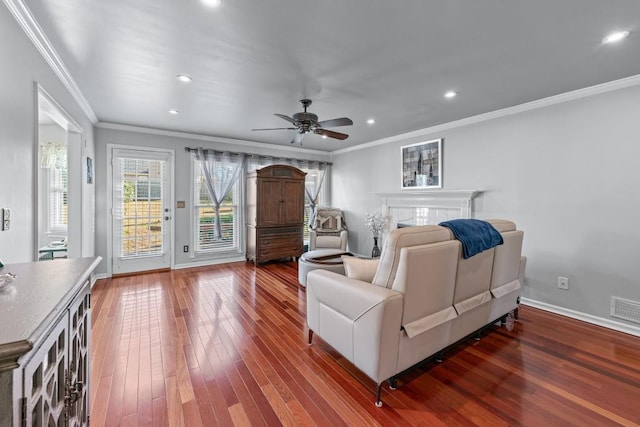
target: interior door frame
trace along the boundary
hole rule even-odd
[[[35,108],[33,149],[35,154],[33,158],[33,198],[32,202],[33,214],[32,259],[37,262],[39,258],[40,214],[41,209],[40,166],[40,124],[41,116],[45,111],[50,118],[67,133],[68,193],[68,222],[67,226],[68,254],[70,258],[80,257],[84,253],[83,240],[85,221],[84,202],[87,196],[85,192],[83,168],[82,161],[86,156],[85,147],[82,141],[84,137],[84,130],[78,123],[45,89],[37,80],[34,84],[34,102]],[[70,224],[77,224],[75,227]]]
[[[113,192],[113,159],[114,151],[119,149],[122,150],[145,151],[155,153],[160,153],[169,154],[170,158],[171,175],[169,178],[170,192],[171,192],[169,204],[172,207],[171,214],[169,237],[171,242],[170,265],[170,269],[175,269],[175,208],[175,150],[150,147],[118,144],[113,144],[109,143],[106,150],[107,154],[106,156],[107,186],[106,192],[107,196],[107,260],[107,277],[112,277],[113,271]]]

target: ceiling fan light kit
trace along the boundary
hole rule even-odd
[[[339,118],[321,121],[318,121],[318,117],[315,113],[307,112],[307,108],[313,103],[310,99],[303,99],[299,101],[304,111],[293,114],[292,117],[276,113],[274,115],[290,123],[294,127],[278,128],[270,128],[252,129],[253,131],[274,130],[298,130],[290,144],[296,144],[301,143],[304,137],[307,133],[311,133],[340,140],[344,140],[348,138],[348,134],[338,132],[326,129],[326,127],[333,127],[353,125],[353,121],[346,117]]]

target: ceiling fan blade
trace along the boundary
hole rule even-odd
[[[274,115],[283,119],[295,125],[296,125],[296,121],[292,118],[288,116],[282,114],[274,113]]]
[[[343,140],[347,139],[349,135],[342,133],[329,130],[325,129],[315,129],[313,132],[316,134],[333,138],[341,140]]]
[[[301,143],[303,138],[305,134],[306,133],[301,132],[299,133],[297,133],[291,142],[291,144],[296,144]]]
[[[256,131],[273,130],[297,130],[297,128],[291,127],[286,127],[288,128],[282,127],[284,128],[265,128],[251,129],[252,131]]]
[[[353,121],[346,117],[342,117],[344,118],[339,118],[321,121],[317,123],[322,127],[333,127],[342,126],[353,125]]]

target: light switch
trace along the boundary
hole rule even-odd
[[[10,210],[9,208],[5,208],[3,209],[2,210],[2,230],[6,231],[10,229]]]

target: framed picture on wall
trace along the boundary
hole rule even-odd
[[[86,175],[86,181],[89,185],[93,183],[93,162],[92,158],[88,157],[87,158],[87,163],[86,168],[87,166]]]
[[[442,188],[442,139],[428,141],[412,144],[401,147],[402,173],[402,189],[419,189]]]

